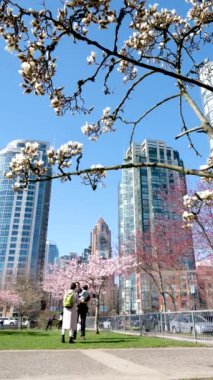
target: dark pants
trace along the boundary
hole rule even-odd
[[[81,321],[81,336],[83,337],[85,336],[86,322],[86,312],[82,312],[80,315]]]
[[[86,324],[86,316],[88,311],[88,307],[86,303],[80,303],[78,306],[78,320],[79,322],[79,318],[80,316],[81,330],[81,337],[84,337],[85,336]]]
[[[52,329],[53,321],[48,321],[47,323],[46,330],[51,329]]]

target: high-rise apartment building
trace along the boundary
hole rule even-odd
[[[100,218],[91,233],[91,255],[94,257],[98,258],[109,259],[111,256],[111,232],[108,226],[104,220],[103,218]]]
[[[16,192],[12,189],[13,181],[5,178],[5,172],[9,171],[9,164],[11,160],[16,154],[20,153],[25,144],[29,140],[15,140],[8,144],[5,149],[0,150],[0,287],[10,286],[11,281],[20,276],[25,276],[34,280],[39,281],[43,276],[43,271],[45,256],[46,239],[50,200],[51,186],[51,182],[31,183],[26,190]],[[48,146],[47,142],[39,141],[39,158],[43,160],[46,165],[47,157],[46,153]],[[51,168],[48,173],[51,174]]]
[[[91,251],[90,256],[99,259],[103,259],[103,260],[111,258],[111,232],[108,225],[106,223],[103,218],[100,218],[91,233],[90,237],[90,241]],[[100,312],[108,315],[114,308],[114,303],[113,299],[115,286],[114,285],[114,278],[110,278],[104,285],[104,292],[102,292],[100,299]]]
[[[136,248],[137,240],[137,236],[150,233],[150,237],[154,232],[156,221],[164,216],[168,218],[171,213],[169,208],[166,209],[162,198],[162,194],[170,191],[174,192],[177,186],[182,189],[182,194],[176,194],[179,198],[186,194],[186,187],[184,175],[167,169],[155,167],[143,167],[139,169],[132,168],[122,170],[122,177],[119,188],[119,250],[121,254],[128,254],[128,248],[130,241]],[[139,312],[155,310],[159,309],[159,295],[149,278],[143,273],[143,278],[137,276],[133,273],[128,280],[121,279],[120,283],[121,297],[121,310],[124,312]],[[132,144],[131,148],[127,151],[126,159],[134,163],[151,162],[156,162],[179,166],[184,166],[177,151],[169,147],[162,141],[149,140],[145,140],[140,144]],[[186,232],[191,244],[191,249],[184,263],[184,269],[193,271],[195,267],[192,239],[191,233]]]
[[[84,248],[81,256],[82,257],[82,261],[84,262],[88,262],[89,258],[91,255],[91,247],[89,246],[88,248]]]
[[[54,242],[48,241],[46,243],[45,263],[45,265],[54,265],[56,261],[59,257],[59,251],[57,246]]]
[[[201,88],[201,92],[204,110],[204,112],[209,121],[212,125],[212,129],[213,127],[213,93],[207,89]],[[200,77],[201,81],[209,85],[213,86],[213,62],[207,62],[203,67],[200,72]],[[210,138],[210,148],[213,153],[213,138]]]

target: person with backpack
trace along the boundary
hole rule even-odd
[[[74,343],[74,333],[77,329],[77,313],[78,295],[76,291],[76,285],[75,283],[71,283],[70,290],[65,292],[63,303],[63,314],[62,329],[61,342],[65,344],[65,334],[66,330],[69,330],[69,343]]]

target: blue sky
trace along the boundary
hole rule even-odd
[[[85,122],[95,121],[102,113],[102,109],[108,106],[113,107],[122,91],[122,76],[113,82],[114,95],[108,98],[103,98],[102,83],[97,82],[95,86],[87,89],[86,96],[90,106],[95,105],[95,110],[93,116],[76,115],[74,116],[69,113],[62,117],[56,116],[50,105],[47,97],[37,97],[33,95],[23,95],[20,85],[19,63],[15,56],[4,51],[4,43],[1,42],[0,78],[1,82],[1,100],[0,104],[1,118],[1,128],[0,149],[4,148],[9,142],[15,139],[36,139],[48,141],[58,147],[65,142],[72,140],[84,143],[85,154],[82,163],[82,167],[89,167],[93,164],[111,165],[121,163],[128,145],[131,131],[127,126],[118,125],[117,131],[109,135],[105,135],[96,143],[91,142],[81,133],[80,128]],[[70,183],[53,182],[48,231],[48,239],[56,243],[61,255],[71,251],[81,253],[84,247],[88,246],[90,238],[90,232],[101,216],[111,228],[113,245],[117,245],[118,225],[118,184],[121,173],[117,172],[108,174],[105,183],[105,187],[93,191],[90,187],[82,185],[77,178]],[[200,159],[188,147],[188,140],[184,138],[176,141],[174,137],[180,132],[181,124],[177,109],[177,101],[172,101],[144,120],[142,125],[138,127],[134,138],[134,142],[141,142],[146,138],[159,139],[164,141],[173,148],[178,150],[186,166],[195,168],[204,163],[209,152],[209,145],[206,136],[195,135],[193,141],[204,158]],[[82,45],[74,49],[70,41],[65,41],[58,52],[59,57],[57,83],[66,86],[66,94],[74,86],[76,78],[85,77],[91,72],[92,68],[87,66],[86,59],[92,49]],[[163,79],[157,74],[151,81],[147,81],[143,89],[136,91],[134,99],[130,100],[128,106],[125,110],[126,115],[139,115],[165,96],[173,95],[176,91],[173,79]],[[186,119],[189,127],[197,126],[198,121],[189,108],[184,106]],[[183,0],[172,1],[172,7],[184,9],[185,5]],[[201,105],[200,89],[195,89],[193,93],[196,100]],[[160,7],[169,6],[171,0],[160,0]],[[210,50],[202,53],[204,58],[209,56]],[[105,31],[103,39],[107,41],[107,35]],[[189,179],[193,184],[194,180]]]

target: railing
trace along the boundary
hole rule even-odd
[[[213,341],[213,310],[192,310],[194,311],[174,312],[169,312],[138,314],[101,317],[99,319],[99,329],[102,330],[127,332],[140,335],[144,335],[178,338],[188,339],[196,341]],[[94,317],[87,317],[87,328],[94,329]]]

